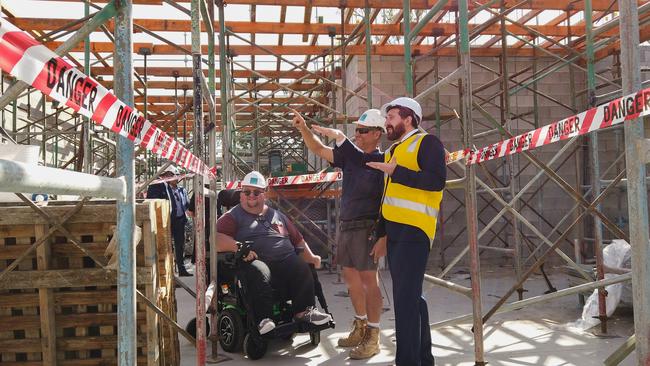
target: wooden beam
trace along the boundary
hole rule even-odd
[[[264,99],[240,98],[235,99],[236,104],[252,103],[259,100],[259,105],[264,105],[264,106],[273,104],[296,103],[307,104],[310,102],[306,97],[296,96],[294,98],[278,97]],[[176,97],[168,95],[148,95],[148,102],[157,104],[174,103]],[[321,103],[327,103],[327,97],[314,97],[310,99],[314,99]],[[144,101],[144,96],[136,96],[134,99],[136,103],[142,104]],[[220,101],[218,99],[215,105],[220,105]],[[182,98],[179,98],[179,102],[182,102]],[[187,98],[191,98],[190,94]]]
[[[304,18],[303,23],[305,25],[309,25],[311,20],[312,7],[311,3],[313,2],[310,0],[308,0],[307,4],[305,6]],[[304,32],[302,38],[302,42],[307,42],[309,33]]]
[[[175,85],[174,81],[161,81],[155,80],[147,82],[149,90],[154,89],[174,89]],[[316,84],[299,84],[292,83],[290,84],[282,84],[282,85],[297,91],[306,91],[315,87],[316,87]],[[282,88],[276,85],[268,84],[259,87],[257,90],[268,91],[283,90]],[[191,92],[192,89],[192,82],[179,82],[178,87],[179,91],[186,89]],[[249,90],[253,88],[252,84],[241,84],[234,86],[234,90],[242,91],[245,90]],[[103,86],[110,89],[113,87],[113,83],[112,79],[107,81],[99,81]],[[137,80],[134,85],[139,86],[143,85]],[[216,84],[216,90],[219,90],[220,84]],[[179,101],[182,101],[182,97],[179,97]]]
[[[163,112],[174,112],[176,107],[172,104],[153,104],[148,107],[148,112],[154,112],[158,113]],[[315,113],[321,109],[321,107],[314,105],[309,105],[301,104],[295,103],[297,104],[291,104],[291,107],[295,109],[300,108],[300,111],[311,112]],[[238,114],[243,112],[250,113],[255,113],[255,107],[251,106],[243,107],[241,106],[236,108]],[[273,113],[286,113],[290,111],[284,106],[278,106],[278,109]],[[141,111],[144,103],[136,103],[136,108]],[[221,111],[221,106],[216,104],[216,111],[219,112]],[[269,105],[265,108],[271,108]],[[264,112],[260,110],[260,113],[264,113]]]
[[[266,49],[274,54],[289,55],[328,55],[330,48],[329,46],[304,46],[296,45],[288,46],[265,46]],[[403,56],[405,48],[401,45],[372,45],[371,50],[372,55],[395,56]],[[255,46],[241,45],[230,46],[230,48],[235,54],[240,56],[251,55],[267,55],[269,53]],[[162,55],[180,55],[184,54],[178,48],[167,45],[154,45],[153,54]],[[486,49],[477,47],[471,49],[472,56],[480,56],[491,57],[501,55],[501,48],[490,48]],[[94,42],[91,48],[94,51],[102,53],[112,53],[114,48],[113,43],[107,42]],[[365,45],[351,45],[346,48],[346,54],[351,56],[358,55],[365,55]],[[434,47],[430,45],[414,45],[411,47],[414,55],[424,54]],[[457,50],[453,47],[439,49],[435,55],[442,56],[457,56]],[[532,51],[529,49],[509,49],[509,54],[513,56],[532,56]],[[56,42],[47,42],[45,46],[52,49],[57,48],[62,42],[54,41]],[[79,45],[70,52],[83,52],[83,46]],[[188,45],[180,45],[180,47],[188,50],[192,47]],[[134,46],[134,53],[141,45],[137,43]],[[207,52],[207,45],[203,47],[202,52]],[[335,54],[340,54],[342,50],[338,49]]]
[[[544,10],[564,10],[571,8],[578,10],[584,10],[584,3],[581,1],[551,0],[529,0],[523,9]],[[305,0],[228,0],[228,4],[253,5],[296,6],[305,6]],[[369,7],[374,8],[388,8],[399,9],[403,8],[403,0],[368,0]],[[411,10],[426,10],[431,8],[436,2],[436,0],[411,0]],[[326,7],[339,8],[341,5],[341,0],[311,0],[312,7]],[[592,0],[594,10],[607,10],[612,0]],[[366,3],[365,0],[345,0],[346,7],[364,8]],[[161,5],[163,0],[132,0],[133,4],[154,5]],[[444,8],[446,10],[455,10],[458,5],[457,0],[450,0]],[[506,7],[511,7],[520,2],[520,0],[505,0]],[[109,0],[93,0],[92,3],[105,4]],[[174,0],[178,3],[189,3],[191,0]],[[497,2],[490,7],[499,8],[500,4]],[[78,0],[55,0],[60,1],[78,2]],[[618,10],[618,6],[615,2],[613,10]],[[474,9],[476,6],[472,4],[470,10]],[[642,0],[638,0],[638,4],[642,4]]]
[[[52,288],[69,287],[98,286],[115,286],[117,282],[117,272],[113,270],[95,269],[75,269],[73,270],[54,270],[32,271],[12,271],[6,274],[0,281],[0,289],[5,290],[16,289]],[[152,279],[151,269],[137,268],[137,284],[146,284],[151,283]]]
[[[174,67],[147,67],[147,76],[168,77],[173,78],[174,72],[178,72],[179,77],[192,77],[192,68]],[[291,71],[261,70],[255,70],[269,78],[281,78],[296,79],[300,78],[309,79],[315,79],[318,77],[304,71]],[[102,75],[113,76],[113,67],[96,66],[92,68],[93,75]],[[234,70],[233,76],[236,78],[249,78],[255,76],[253,73],[248,70]],[[135,71],[144,76],[144,67],[134,67]],[[314,72],[314,74],[322,76],[326,76],[326,73],[322,71]],[[220,70],[216,70],[216,78],[220,77]]]
[[[38,288],[39,298],[40,319],[41,339],[41,343],[43,363],[49,365],[57,365],[56,348],[56,334],[55,311],[55,307],[53,291],[51,288]],[[50,269],[51,247],[49,239],[36,249],[37,264],[37,268],[42,271]],[[47,225],[35,225],[35,239],[38,240],[46,235],[49,228]]]
[[[236,33],[269,34],[298,34],[307,35],[312,34],[327,35],[330,28],[334,28],[337,34],[341,34],[341,23],[327,23],[319,24],[272,22],[228,21],[225,26]],[[186,20],[136,19],[134,23],[155,32],[188,32],[191,28],[191,22]],[[19,18],[13,23],[21,29],[44,31],[49,31],[60,28],[74,21],[74,19],[51,19]],[[394,17],[393,24],[371,24],[371,35],[386,36],[403,36],[401,12]],[[441,36],[450,36],[455,34],[455,24],[449,23],[439,23],[431,22],[422,28],[419,34],[424,36],[434,34]],[[568,27],[550,24],[528,26],[548,36],[565,37],[568,33]],[[519,35],[528,35],[529,32],[513,24],[508,24],[506,27],[509,32]],[[500,35],[500,25],[496,24],[482,31],[481,35]],[[584,25],[571,26],[573,34],[583,34],[585,30]],[[346,24],[344,28],[345,34],[351,34],[357,24]],[[600,38],[616,34],[616,30],[614,29],[606,33],[599,35]],[[477,27],[481,24],[469,24],[470,32]],[[418,23],[413,22],[412,28]],[[215,27],[219,26],[217,21]]]

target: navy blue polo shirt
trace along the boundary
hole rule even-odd
[[[333,152],[333,162],[331,166],[343,169],[342,195],[341,202],[341,214],[340,219],[344,221],[364,219],[376,219],[378,215],[383,191],[383,182],[384,176],[382,172],[368,167],[365,162],[374,161],[384,161],[384,154],[377,149],[370,153],[366,154],[346,138],[346,140],[339,146],[335,146]]]

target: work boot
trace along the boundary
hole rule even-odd
[[[363,339],[359,345],[350,351],[350,359],[364,359],[372,357],[380,352],[379,341],[379,337],[380,329],[373,327],[366,327],[366,330]]]
[[[355,318],[351,332],[349,333],[347,337],[338,339],[338,347],[354,347],[359,345],[363,339],[364,334],[367,327],[367,319],[359,319]]]

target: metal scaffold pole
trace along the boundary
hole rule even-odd
[[[364,10],[365,34],[365,43],[366,77],[366,84],[368,109],[372,108],[373,103],[372,101],[373,97],[372,84],[372,74],[371,59],[372,55],[371,51],[372,43],[371,26],[370,28],[371,16],[371,11],[368,5],[368,0],[366,0],[365,4],[366,6]]]
[[[196,349],[197,353],[196,366],[203,366],[206,362],[206,308],[205,303],[206,281],[205,252],[205,210],[203,190],[204,186],[204,177],[201,173],[194,175],[193,184],[195,211],[194,219],[195,249],[195,273],[194,273],[196,288]],[[204,140],[202,86],[201,32],[201,17],[200,8],[202,0],[192,0],[191,4],[193,80],[193,147],[194,155],[200,159],[204,159]]]
[[[137,362],[137,353],[136,330],[137,324],[136,313],[135,260],[136,256],[134,238],[135,225],[134,162],[134,145],[129,139],[120,135],[117,139],[116,154],[117,176],[126,179],[126,200],[117,200],[118,269],[118,358],[120,366],[135,366]],[[115,95],[127,105],[134,107],[133,84],[133,44],[132,37],[133,31],[132,4],[130,0],[126,0],[120,3],[115,19],[115,34],[114,85]]]
[[[588,108],[596,107],[595,86],[594,45],[593,35],[592,6],[591,0],[585,0],[585,7],[584,12],[586,40],[587,78],[587,91]],[[592,197],[597,197],[601,192],[599,150],[598,131],[593,131],[589,137],[589,148],[591,184]],[[593,219],[594,249],[596,261],[597,280],[604,280],[603,252],[603,236],[602,223],[599,217],[592,215]],[[607,333],[606,295],[604,286],[598,289],[598,317],[600,321],[602,333]],[[601,205],[597,205],[596,209],[601,211]]]
[[[411,16],[411,11],[410,4],[411,0],[404,0],[403,5],[403,16],[404,44],[404,56],[405,70],[404,75],[406,90],[406,96],[412,97],[414,92],[411,47],[411,30],[410,26]]]
[[[209,228],[210,268],[210,277],[209,281],[212,286],[213,283],[216,293],[217,274],[216,223],[217,214],[216,205],[216,194],[211,199],[211,203],[209,206],[209,212],[210,222],[204,224]],[[208,84],[209,94],[207,97],[212,99],[216,103],[215,97],[216,93],[215,62],[215,34],[214,29],[208,35],[208,62],[209,66],[208,77]],[[209,122],[210,120],[210,129],[208,137],[209,147],[208,145],[209,167],[215,167],[215,172],[217,167],[216,156],[216,108],[210,111]],[[217,315],[214,311],[210,316],[211,354],[210,362],[219,362],[218,348]],[[209,16],[209,21],[214,25],[215,13],[215,9],[214,2],[209,2],[208,10]],[[210,191],[217,193],[217,176],[215,179],[210,181]]]
[[[467,224],[467,235],[470,253],[470,266],[473,312],[474,351],[475,355],[475,365],[485,365],[484,359],[483,328],[481,296],[480,267],[478,241],[478,233],[476,187],[476,165],[470,165],[465,167],[465,201]],[[473,146],[472,92],[468,18],[468,5],[467,0],[458,1],[460,44],[460,68],[462,68],[460,94],[464,136],[464,146],[469,147]]]
[[[231,127],[229,123],[228,102],[228,97],[227,86],[230,81],[227,62],[226,36],[224,4],[223,0],[217,3],[219,11],[219,45],[220,95],[221,105],[220,114],[220,118],[222,129],[222,172],[224,181],[231,180],[234,178],[233,173],[231,152],[230,148],[232,141],[230,140],[231,134]]]
[[[644,137],[644,120],[639,118],[634,120],[628,121],[624,124],[625,138],[625,148],[627,179],[630,242],[632,250],[632,272],[634,319],[636,342],[637,365],[642,366],[650,364],[650,253],[646,175],[646,169],[645,165],[648,161],[648,142]],[[640,77],[639,43],[639,27],[637,2],[633,0],[619,0],[621,66],[622,70],[622,91],[624,95],[636,92],[641,88]]]

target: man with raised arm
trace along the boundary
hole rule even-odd
[[[379,110],[371,109],[361,115],[356,124],[354,144],[339,130],[313,125],[313,130],[319,134],[335,140],[336,144],[334,148],[326,146],[307,126],[304,119],[298,112],[294,111],[293,125],[299,130],[308,149],[327,161],[334,167],[341,168],[343,172],[340,224],[340,236],[337,241],[337,261],[343,268],[343,275],[348,288],[355,315],[351,332],[345,337],[338,339],[338,345],[342,347],[353,347],[350,351],[350,359],[365,359],[379,353],[379,332],[382,297],[378,283],[377,260],[386,253],[375,250],[375,240],[369,237],[378,218],[383,186],[383,173],[364,165],[368,160],[383,161],[383,155],[378,149],[378,144],[384,130],[384,120]]]

